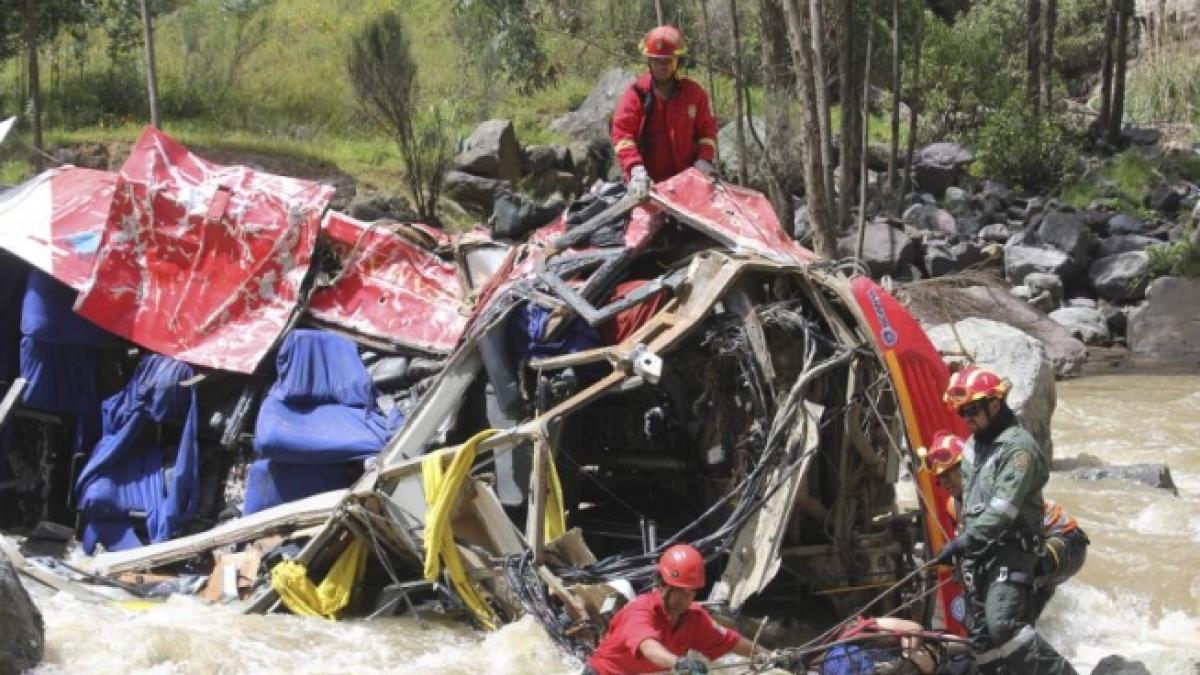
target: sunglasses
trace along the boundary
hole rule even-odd
[[[977,401],[961,406],[958,410],[958,414],[965,419],[973,418],[985,410],[986,401]]]

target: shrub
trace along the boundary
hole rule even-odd
[[[1191,223],[1185,230],[1179,241],[1169,244],[1153,246],[1146,249],[1149,259],[1152,277],[1169,276],[1182,276],[1196,278],[1200,278],[1200,247],[1197,247],[1195,233],[1196,223]]]
[[[1162,121],[1179,121],[1200,123],[1200,61],[1192,54],[1182,50],[1177,53],[1161,54],[1144,61],[1130,72],[1125,105],[1126,115],[1132,120],[1143,123],[1150,123]]]
[[[1053,190],[1073,172],[1078,160],[1078,150],[1055,120],[1032,114],[1020,95],[1016,95],[998,112],[988,119],[979,133],[978,158],[984,176],[1007,180],[1028,190],[1044,194]]]

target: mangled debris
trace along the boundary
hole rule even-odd
[[[329,191],[313,184],[208,164],[151,129],[116,179],[77,169],[51,171],[0,204],[0,246],[77,292],[73,307],[118,346],[127,377],[105,403],[97,441],[80,441],[69,479],[88,551],[104,548],[83,570],[94,578],[130,574],[196,575],[206,598],[242,602],[248,612],[286,611],[330,617],[451,611],[490,628],[532,613],[565,648],[583,655],[627,596],[652,584],[656,552],[679,540],[700,548],[716,581],[706,603],[729,621],[760,628],[765,641],[784,645],[809,638],[901,580],[876,610],[898,609],[954,627],[949,583],[930,600],[931,580],[913,575],[928,545],[945,538],[944,501],[909,453],[940,428],[955,427],[936,399],[945,368],[912,318],[876,284],[814,258],[783,233],[763,196],[688,172],[659,185],[642,205],[614,193],[592,196],[517,246],[495,241],[480,231],[453,237],[424,226],[361,222],[323,210]],[[906,464],[926,508],[906,513],[897,506],[896,485]],[[51,423],[22,397],[36,436]]]

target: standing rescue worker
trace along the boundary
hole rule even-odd
[[[1043,545],[1038,552],[1034,586],[1035,590],[1034,606],[1031,621],[1035,623],[1058,587],[1081,569],[1085,561],[1090,540],[1074,518],[1070,516],[1062,506],[1049,499],[1044,499],[1042,526]],[[959,436],[940,431],[935,436],[927,457],[931,471],[951,496],[948,500],[948,511],[955,520],[960,509],[958,503],[962,497],[962,481],[960,463],[965,443]]]
[[[687,52],[684,36],[680,30],[672,26],[659,26],[647,32],[640,49],[647,60],[648,72],[636,80],[624,93],[618,103],[612,122],[612,141],[631,193],[639,199],[647,197],[652,181],[663,181],[693,166],[710,176],[716,174],[713,165],[716,150],[717,122],[711,110],[708,94],[700,84],[680,74],[680,69]]]
[[[697,592],[705,586],[704,560],[698,550],[687,544],[676,544],[665,550],[658,563],[659,587],[636,598],[616,613],[604,637],[584,668],[583,675],[623,675],[666,671],[676,673],[702,674],[709,672],[705,661],[688,653],[693,650],[702,653],[708,660],[716,659],[731,651],[741,656],[750,656],[755,647],[735,631],[718,625],[704,608],[694,602]]]
[[[961,574],[967,593],[967,615],[972,651],[982,675],[1045,675],[1076,674],[1071,665],[1038,635],[1031,623],[1037,553],[1042,544],[1043,488],[1049,477],[1046,459],[1037,444],[1005,402],[1012,383],[989,370],[971,365],[952,374],[943,400],[965,420],[973,435],[972,442],[963,447],[961,464],[963,495],[959,534],[942,548],[933,562],[945,565],[961,555]]]

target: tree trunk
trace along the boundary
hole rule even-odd
[[[745,127],[747,123],[741,94],[744,84],[741,71],[741,52],[737,0],[729,0],[729,9],[732,23],[733,61],[733,76],[735,111],[735,141],[739,158],[738,167],[738,178],[739,184],[744,186],[749,183],[748,174],[749,157],[745,137]]]
[[[1096,127],[1097,137],[1104,136],[1107,132],[1111,111],[1112,93],[1113,62],[1115,50],[1114,46],[1116,31],[1118,3],[1121,0],[1107,0],[1106,4],[1101,77],[1100,109]]]
[[[36,0],[25,0],[25,39],[27,50],[28,79],[34,152],[33,162],[37,171],[41,172],[44,167],[44,150],[42,120],[42,106],[38,65],[38,21],[36,5]]]
[[[706,68],[708,85],[708,91],[710,99],[710,105],[715,114],[717,104],[715,84],[714,59],[711,34],[711,29],[708,12],[707,0],[699,0],[704,28],[703,32],[705,45]]]
[[[819,124],[814,95],[813,60],[810,37],[807,33],[806,18],[808,12],[801,9],[798,0],[782,0],[786,20],[793,63],[797,78],[797,96],[800,110],[803,163],[809,214],[813,229],[814,249],[818,255],[831,260],[835,258],[837,233],[836,227],[829,217],[830,210],[822,173]]]
[[[856,46],[858,36],[853,0],[842,0],[840,7],[842,33],[839,38],[839,77],[842,114],[839,152],[838,211],[837,223],[839,228],[848,229],[850,225],[850,206],[856,191],[856,174],[854,170],[858,163],[857,158],[859,107],[857,82],[859,71]]]
[[[764,91],[766,139],[764,151],[768,173],[768,196],[783,227],[791,233],[794,226],[794,208],[785,177],[796,159],[791,154],[792,132],[789,113],[793,92],[787,37],[786,20],[777,0],[760,0],[760,27],[762,39],[762,79]]]
[[[1130,19],[1133,12],[1133,0],[1117,0],[1119,7],[1118,28],[1113,83],[1112,100],[1108,122],[1108,142],[1115,146],[1119,144],[1123,113],[1127,65],[1129,30]]]
[[[862,114],[861,144],[862,150],[859,155],[859,194],[858,237],[856,247],[856,260],[861,260],[865,241],[866,201],[868,171],[867,156],[870,108],[869,101],[869,94],[872,48],[872,10],[868,2],[866,22],[867,29],[862,82],[863,99]]]
[[[892,98],[891,121],[891,138],[888,162],[887,183],[887,194],[892,195],[897,188],[897,170],[899,150],[900,116],[900,99],[902,95],[901,56],[901,47],[899,26],[900,20],[899,0],[892,0],[891,6],[892,12],[892,63],[891,82]]]
[[[914,0],[917,16],[917,21],[913,41],[913,80],[909,101],[910,113],[909,128],[903,186],[897,197],[897,214],[902,199],[910,190],[912,186],[912,166],[915,152],[918,118],[920,107],[921,63],[921,54],[924,25],[924,5],[922,0]]]
[[[1057,26],[1057,0],[1045,0],[1045,5],[1043,27],[1043,52],[1041,60],[1042,69],[1040,82],[1041,88],[1040,95],[1042,108],[1049,116],[1053,110],[1053,76],[1055,72],[1055,41]]]
[[[662,26],[664,23],[664,18],[661,2],[661,0],[654,0],[654,6],[655,8],[657,25]]]
[[[824,52],[824,38],[825,34],[823,10],[821,0],[808,0],[808,5],[811,45],[813,58],[812,65],[815,102],[819,123],[821,159],[823,168],[822,174],[825,188],[825,193],[830,201],[830,219],[835,217],[832,200],[834,192],[833,173],[834,168],[832,134]]]
[[[142,18],[146,65],[147,89],[152,127],[161,129],[161,120],[159,116],[159,110],[155,48],[152,19],[148,5],[148,0],[140,0],[140,5]]]
[[[1039,97],[1039,82],[1041,75],[1041,32],[1040,28],[1041,10],[1041,0],[1027,0],[1026,6],[1027,10],[1026,79],[1026,90],[1027,100],[1036,116],[1039,111],[1038,105]]]

